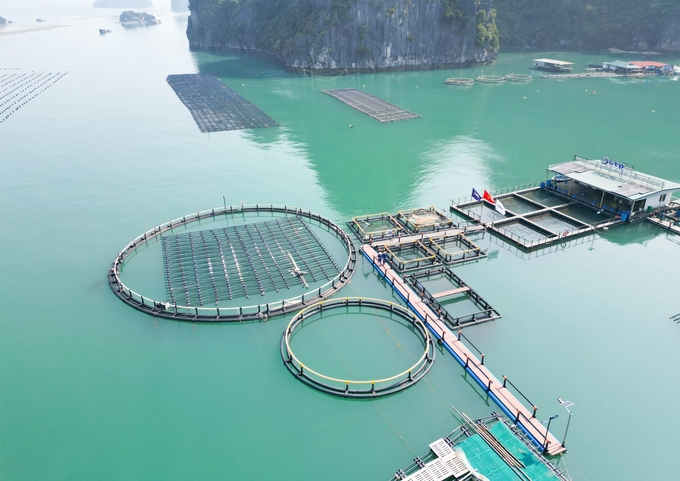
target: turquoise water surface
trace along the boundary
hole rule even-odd
[[[110,293],[106,272],[118,252],[138,234],[173,218],[228,203],[274,203],[305,207],[341,223],[355,215],[433,205],[446,210],[452,198],[468,196],[472,188],[489,190],[544,180],[547,165],[570,160],[576,154],[595,159],[605,155],[643,171],[679,182],[680,81],[601,79],[550,81],[538,78],[526,85],[455,87],[444,85],[445,78],[527,72],[535,53],[502,53],[494,66],[455,70],[369,74],[308,78],[257,56],[190,51],[185,35],[186,15],[173,15],[164,1],[149,11],[164,20],[160,26],[126,31],[115,22],[120,11],[90,9],[90,1],[70,0],[58,9],[49,2],[8,1],[0,15],[30,25],[38,16],[70,27],[0,37],[0,68],[67,72],[63,79],[0,125],[0,205],[2,216],[0,243],[0,478],[9,480],[66,479],[386,479],[459,424],[451,405],[475,418],[499,410],[445,352],[438,352],[434,367],[423,381],[400,394],[373,401],[350,401],[327,396],[303,386],[285,369],[279,354],[280,335],[291,317],[237,325],[196,325],[157,319],[131,309]],[[680,250],[677,237],[646,223],[612,229],[563,247],[523,255],[489,234],[478,241],[490,257],[454,271],[504,315],[502,319],[466,330],[466,334],[486,355],[486,363],[497,376],[507,375],[537,405],[540,419],[559,414],[550,428],[561,440],[568,416],[556,397],[575,401],[564,463],[578,480],[675,479],[680,327],[668,319],[680,311],[677,291]],[[348,356],[362,375],[378,375],[404,366],[419,346],[404,327],[350,321],[340,327],[325,319],[296,340],[305,356],[338,373]],[[164,79],[171,73],[213,73],[280,123],[278,128],[202,134]],[[418,119],[383,125],[319,91],[345,87],[361,88],[422,116]],[[355,276],[340,295],[396,299],[362,258]],[[563,52],[540,52],[581,65],[617,57]],[[138,281],[149,286],[161,278],[158,260],[149,260],[155,277]],[[100,36],[97,28],[111,28],[112,34]],[[680,64],[678,55],[659,59]]]

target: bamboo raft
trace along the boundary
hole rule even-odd
[[[419,118],[419,115],[392,104],[381,99],[366,92],[352,88],[345,89],[325,90],[321,92],[336,98],[359,111],[383,123]]]
[[[203,74],[185,74],[167,76],[167,81],[182,102],[190,111],[201,132],[211,132],[270,127],[279,126],[276,122],[255,105],[225,85],[213,75]]]

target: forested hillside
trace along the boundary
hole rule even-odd
[[[635,50],[680,50],[680,0],[492,0],[498,13],[497,20],[502,46],[543,48],[557,46],[576,48],[615,48]]]

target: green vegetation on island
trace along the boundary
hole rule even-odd
[[[581,48],[591,49],[612,48],[639,50],[657,49],[666,50],[680,50],[680,1],[676,0],[494,0],[494,5],[498,13],[498,25],[501,40],[504,46],[541,48],[552,47]]]

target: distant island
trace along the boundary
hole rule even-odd
[[[93,4],[93,8],[149,8],[153,7],[151,0],[96,0]]]
[[[171,0],[171,10],[174,12],[185,12],[189,10],[189,0]]]
[[[290,68],[335,71],[347,69],[376,71],[402,69],[426,69],[491,63],[495,60],[499,47],[499,34],[495,23],[496,13],[491,7],[491,0],[238,0],[191,0],[187,36],[193,49],[217,49],[259,52],[278,59]]]
[[[498,13],[497,22],[503,46],[541,49],[556,48],[589,50],[614,48],[626,51],[680,51],[680,2],[676,0],[580,0],[560,1],[530,0],[494,0],[494,5]]]
[[[152,25],[156,25],[161,23],[161,21],[157,19],[152,15],[144,12],[124,11],[120,16],[120,22],[122,26],[127,28],[144,27]]]

